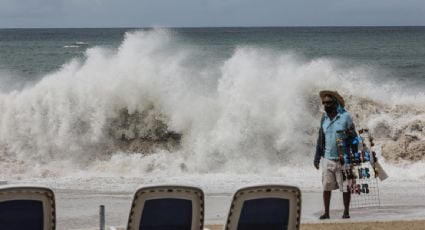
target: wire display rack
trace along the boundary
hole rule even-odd
[[[376,176],[372,166],[369,162],[366,162],[354,167],[353,171],[356,173],[357,179],[354,180],[351,191],[351,205],[350,203],[351,208],[375,207],[379,207],[382,205],[381,200],[380,180]],[[365,174],[366,168],[369,173],[369,177],[361,176]]]

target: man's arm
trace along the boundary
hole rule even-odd
[[[316,145],[316,150],[314,160],[314,165],[316,169],[319,169],[320,161],[323,154],[323,137],[323,132],[322,128],[320,128]]]
[[[320,122],[320,126],[317,139],[315,155],[314,160],[314,165],[316,169],[319,169],[320,162],[321,158],[324,154],[324,141],[323,127],[323,123],[325,119],[325,115],[323,114]]]

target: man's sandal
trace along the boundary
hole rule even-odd
[[[325,214],[327,213],[324,214],[319,217],[319,221],[320,220],[330,219],[330,218],[329,214]]]

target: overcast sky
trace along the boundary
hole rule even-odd
[[[360,26],[425,25],[425,0],[0,0],[0,28],[81,27],[149,27],[154,26],[177,27],[235,26]]]

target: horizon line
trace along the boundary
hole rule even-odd
[[[190,29],[211,28],[269,28],[366,28],[389,27],[425,27],[425,25],[338,25],[340,26],[332,25],[320,26],[160,26],[138,27],[127,26],[107,27],[0,27],[0,30],[15,29],[152,29],[156,28],[173,29]]]

